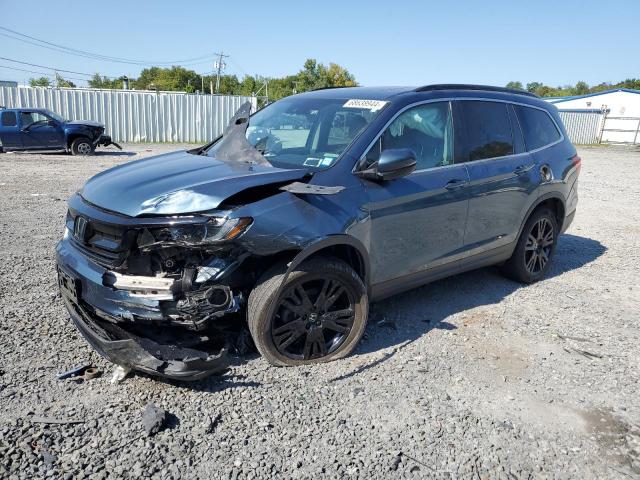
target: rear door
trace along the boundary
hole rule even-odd
[[[381,152],[386,149],[409,148],[415,152],[417,161],[416,169],[411,175],[382,183],[366,182],[369,201],[364,207],[371,216],[370,253],[372,268],[372,283],[380,284],[449,263],[457,250],[462,246],[467,209],[467,197],[464,187],[468,182],[466,166],[453,164],[453,122],[450,102],[444,101],[421,104],[399,114],[390,124],[366,155],[365,168],[377,161]]]
[[[22,137],[22,143],[25,148],[41,149],[60,148],[64,148],[64,133],[61,125],[60,125],[50,117],[40,112],[32,111],[21,111],[20,118]]]
[[[470,179],[469,192],[469,207],[464,239],[465,256],[480,254],[508,245],[516,239],[523,216],[530,202],[530,197],[538,186],[535,175],[535,159],[525,151],[523,138],[512,105],[501,101],[477,100],[461,100],[455,101],[456,135],[456,161],[464,163],[467,167]]]
[[[15,111],[0,111],[0,143],[4,149],[22,148],[21,136],[17,121],[17,116]]]

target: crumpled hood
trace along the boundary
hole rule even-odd
[[[100,123],[92,121],[84,120],[75,120],[71,121],[67,121],[66,124],[69,125],[81,125],[93,127],[100,127],[104,128],[104,125]]]
[[[275,183],[299,180],[309,173],[307,169],[282,169],[267,165],[251,165],[239,162],[223,162],[208,156],[189,154],[184,150],[124,164],[105,171],[91,178],[85,185],[80,193],[85,200],[99,207],[133,217],[143,215],[176,215],[208,211],[217,208],[225,199],[248,188]]]

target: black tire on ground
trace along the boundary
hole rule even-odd
[[[556,248],[557,240],[559,234],[557,222],[554,212],[545,206],[534,211],[527,221],[521,233],[512,256],[501,268],[504,275],[517,281],[525,283],[532,283],[538,281],[544,277],[548,270]]]
[[[332,257],[318,257],[302,263],[291,272],[283,285],[286,268],[284,264],[275,265],[261,276],[248,298],[247,315],[249,328],[258,351],[271,364],[277,366],[291,366],[327,362],[347,356],[356,346],[365,330],[368,314],[368,298],[366,288],[357,273],[347,263]]]
[[[71,153],[74,155],[92,155],[94,152],[94,148],[89,138],[83,137],[79,137],[72,141],[71,148]]]

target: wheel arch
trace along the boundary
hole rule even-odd
[[[343,261],[352,267],[360,277],[368,291],[370,286],[370,270],[369,257],[366,249],[362,243],[357,239],[348,235],[332,235],[316,242],[308,246],[300,252],[288,263],[283,282],[284,283],[291,272],[304,261],[316,256],[325,255],[331,255]]]
[[[75,132],[67,134],[66,139],[66,149],[70,151],[72,143],[77,139],[80,138],[86,138],[91,144],[91,138],[87,135],[83,133],[78,132]]]
[[[541,207],[549,207],[555,214],[558,228],[558,232],[561,232],[565,217],[566,208],[564,199],[560,193],[550,192],[538,198],[530,207],[525,215],[520,227],[517,238],[519,238],[526,223],[534,212]]]

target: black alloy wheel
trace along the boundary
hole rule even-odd
[[[314,258],[303,262],[288,272],[286,263],[275,265],[263,274],[249,296],[247,307],[247,321],[256,347],[263,357],[273,365],[288,366],[326,362],[344,357],[354,349],[365,330],[368,314],[368,296],[363,281],[353,268],[341,260],[330,256]]]
[[[274,315],[271,332],[273,341],[279,353],[294,360],[308,360],[325,356],[336,351],[348,336],[352,329],[355,317],[355,303],[354,292],[338,278],[308,278],[303,277],[288,287],[281,298]]]

